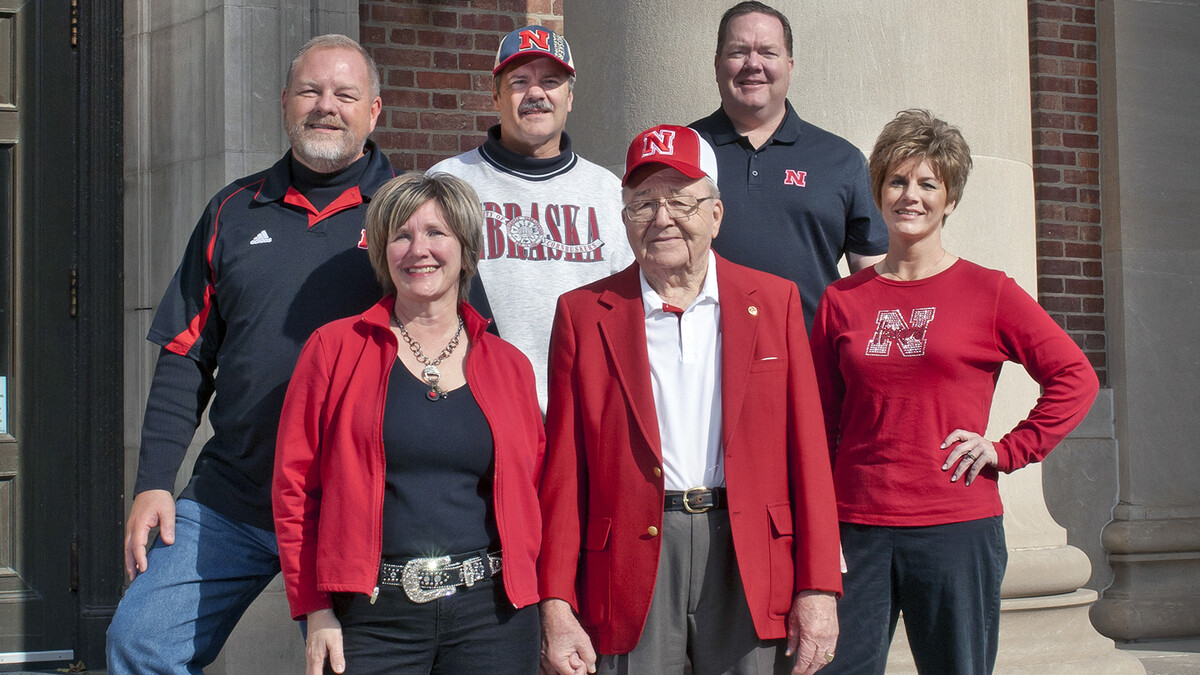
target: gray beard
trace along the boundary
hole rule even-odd
[[[306,132],[302,128],[289,130],[289,138],[294,155],[309,167],[320,173],[331,173],[349,166],[360,155],[365,139],[356,138],[350,131],[344,131],[339,139],[317,139],[307,138]]]

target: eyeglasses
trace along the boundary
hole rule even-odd
[[[710,197],[697,198],[683,193],[660,199],[637,200],[626,204],[623,209],[624,216],[631,222],[642,223],[653,221],[657,214],[660,205],[666,209],[668,216],[674,219],[684,219],[688,218],[697,212],[702,202],[714,198]]]

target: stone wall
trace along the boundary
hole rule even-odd
[[[1091,616],[1105,635],[1128,641],[1200,636],[1200,497],[1195,476],[1200,475],[1200,421],[1195,407],[1200,398],[1200,346],[1195,337],[1200,320],[1200,236],[1195,207],[1200,199],[1194,164],[1200,145],[1194,110],[1200,103],[1200,81],[1194,75],[1200,26],[1200,3],[1099,0],[1101,111],[1105,273],[1110,355],[1109,378],[1113,388],[1115,431],[1120,450],[1118,457],[1119,502],[1102,538],[1115,577]]]

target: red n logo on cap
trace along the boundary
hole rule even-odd
[[[549,33],[532,30],[525,30],[520,33],[521,41],[518,51],[524,51],[535,47],[545,51],[550,51],[549,43],[550,37]]]
[[[676,132],[672,130],[658,130],[647,133],[644,137],[644,141],[642,157],[647,157],[656,154],[666,155],[670,156],[674,154],[674,150],[673,143],[675,138]]]
[[[784,185],[792,185],[801,187],[805,187],[806,177],[806,172],[797,170],[785,169],[785,176]]]

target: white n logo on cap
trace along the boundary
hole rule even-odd
[[[642,158],[657,154],[666,155],[670,156],[674,154],[674,141],[676,132],[672,130],[658,130],[645,134]]]

